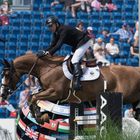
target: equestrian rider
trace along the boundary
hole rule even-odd
[[[74,67],[74,81],[73,86],[74,90],[80,90],[81,86],[80,82],[80,78],[82,74],[81,69],[79,62],[80,60],[83,56],[88,48],[89,48],[91,40],[90,37],[88,37],[86,33],[80,31],[73,27],[66,25],[61,25],[57,18],[55,16],[51,16],[47,18],[46,23],[46,24],[49,28],[52,33],[53,31],[53,38],[50,47],[45,50],[38,52],[37,56],[40,58],[46,55],[53,55],[56,51],[60,49],[63,44],[67,44],[71,46],[72,48],[73,55],[71,61]]]

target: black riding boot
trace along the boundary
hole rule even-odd
[[[82,71],[79,63],[75,63],[74,65],[73,63],[74,69],[74,79],[73,86],[74,90],[80,90],[81,86],[80,82],[80,78],[82,74]]]

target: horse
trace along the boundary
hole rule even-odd
[[[100,74],[97,79],[89,81],[82,81],[81,83],[82,87],[81,90],[76,91],[75,94],[69,94],[71,82],[64,74],[63,70],[62,65],[66,60],[61,56],[50,56],[52,57],[47,56],[40,58],[37,57],[36,54],[26,54],[16,58],[10,63],[6,60],[3,61],[2,80],[0,90],[0,95],[3,100],[7,99],[10,95],[14,93],[18,87],[17,86],[21,78],[25,74],[30,74],[38,78],[42,88],[38,93],[31,95],[28,101],[32,106],[31,108],[35,111],[31,111],[33,115],[39,123],[43,123],[45,121],[49,121],[49,116],[46,117],[46,120],[41,118],[45,117],[40,115],[40,110],[37,106],[37,102],[40,100],[46,100],[54,102],[59,101],[65,101],[69,103],[79,103],[79,99],[81,102],[96,101],[97,96],[104,91],[104,84],[107,80],[107,86],[106,91],[115,92],[121,92],[123,96],[123,101],[126,103],[130,103],[134,104],[140,100],[140,68],[138,67],[127,66],[119,65],[113,65],[101,67],[99,68]]]

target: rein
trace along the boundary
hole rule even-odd
[[[28,78],[29,77],[33,69],[37,63],[37,62],[39,58],[37,56],[37,58],[30,70],[28,74]],[[24,80],[20,85],[16,87],[17,88],[13,91],[13,95],[25,82]],[[17,77],[19,77],[18,74]]]

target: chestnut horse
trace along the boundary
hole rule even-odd
[[[107,82],[107,91],[114,92],[120,92],[123,94],[123,98],[124,102],[129,103],[133,103],[131,104],[138,102],[140,99],[140,68],[138,67],[124,66],[118,65],[114,65],[103,67],[100,68],[100,75],[98,79],[90,81],[83,81],[81,82],[82,86],[81,90],[80,90],[75,93],[76,97],[72,94],[68,99],[69,90],[71,81],[65,77],[64,72],[63,74],[62,64],[64,60],[64,57],[56,56],[51,56],[53,57],[46,56],[42,58],[38,58],[35,54],[27,54],[16,58],[12,63],[10,63],[5,60],[3,64],[4,64],[3,72],[2,73],[1,96],[3,99],[7,99],[7,97],[15,91],[17,87],[16,87],[22,75],[26,74],[30,74],[38,78],[42,87],[42,90],[35,94],[31,95],[30,100],[30,104],[32,104],[34,109],[39,109],[37,108],[36,108],[38,99],[39,100],[46,100],[54,102],[59,100],[61,101],[67,99],[67,102],[71,102],[75,103],[80,101],[77,99],[79,99],[83,102],[88,101],[92,101],[96,100],[96,97],[99,93],[104,91],[104,80],[108,81]],[[40,115],[33,115],[37,118],[42,118],[38,116]],[[33,111],[32,113],[38,114],[37,113]]]

